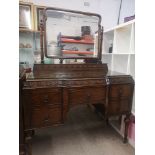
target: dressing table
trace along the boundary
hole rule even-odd
[[[87,104],[93,105],[96,109],[100,108],[106,120],[112,116],[119,116],[126,115],[125,120],[124,142],[127,142],[128,125],[131,112],[134,87],[134,79],[129,75],[125,75],[120,73],[109,71],[108,70],[107,64],[101,62],[102,48],[102,42],[103,30],[101,26],[101,17],[97,14],[88,13],[77,11],[54,8],[45,8],[43,19],[41,22],[41,36],[40,40],[41,50],[41,64],[34,64],[33,71],[27,75],[27,79],[21,80],[21,91],[20,96],[21,100],[20,104],[22,108],[22,115],[23,129],[24,145],[27,146],[28,154],[31,154],[31,138],[34,133],[35,129],[63,124],[67,118],[67,115],[70,109],[78,105]],[[71,21],[75,17],[78,22],[86,18],[93,23],[90,27],[92,32],[94,24],[95,23],[97,34],[94,30],[93,39],[91,34],[85,34],[88,36],[82,36],[82,39],[74,39],[68,39],[72,36],[65,34],[63,35],[59,33],[60,29],[55,33],[52,34],[52,25],[54,30],[64,22],[64,20]],[[74,44],[78,41],[83,45],[89,46],[88,42],[92,41],[93,51],[89,51],[87,55],[80,51],[81,46],[77,52],[70,49],[66,49],[62,48],[71,44]],[[55,34],[57,42],[56,50],[60,50],[58,54],[54,53],[50,41],[49,41]],[[60,64],[46,64],[44,58],[60,59]],[[83,63],[65,63],[65,60],[72,60],[70,59],[83,60]],[[53,24],[58,24],[57,18],[63,19],[58,23],[61,24],[56,26]],[[94,18],[94,23],[90,20]],[[82,23],[83,26],[85,19]],[[51,22],[55,21],[55,23]]]

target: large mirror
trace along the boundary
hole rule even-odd
[[[87,13],[78,11],[67,10],[54,8],[46,8],[43,13],[43,27],[44,33],[45,56],[49,58],[68,59],[87,59],[91,58],[97,59],[100,57],[101,51],[101,42],[102,38],[101,31],[101,19],[100,15],[91,13]]]

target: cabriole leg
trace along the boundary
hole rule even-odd
[[[25,137],[26,149],[27,155],[32,155],[32,135],[34,134],[34,130],[28,130],[30,131],[26,131],[25,134],[26,136]]]
[[[124,137],[123,142],[126,143],[127,143],[128,139],[127,138],[128,134],[128,130],[130,119],[130,114],[127,114],[124,120],[125,124]]]

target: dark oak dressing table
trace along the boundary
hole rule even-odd
[[[31,154],[31,145],[30,141],[35,129],[44,127],[48,127],[56,125],[63,124],[66,120],[68,111],[73,107],[82,104],[90,104],[101,110],[106,120],[108,121],[108,118],[112,116],[119,116],[126,115],[125,122],[124,142],[127,142],[127,136],[129,120],[131,112],[132,104],[132,100],[134,88],[134,80],[130,75],[126,75],[114,72],[108,70],[107,64],[101,63],[102,39],[102,31],[99,19],[98,40],[98,53],[97,57],[74,57],[77,59],[84,59],[85,63],[80,64],[44,64],[44,56],[50,57],[48,55],[46,42],[46,22],[47,18],[45,15],[41,27],[42,29],[43,27],[45,32],[41,31],[41,47],[42,51],[41,64],[34,64],[33,72],[28,74],[26,79],[22,80],[22,86],[20,95],[21,99],[20,104],[22,107],[22,115],[21,115],[23,122],[23,133],[25,141],[23,139],[23,143],[27,142],[28,149],[28,154]],[[69,59],[69,57],[61,56],[54,56],[54,58],[59,58],[61,63],[63,63],[63,59]],[[69,12],[74,13],[78,13],[82,14],[82,12],[67,10]],[[53,10],[58,10],[53,8],[48,8],[44,11]],[[62,9],[58,9],[61,11],[67,11]],[[45,50],[43,47],[43,41],[44,42]],[[96,16],[100,19],[99,15]]]

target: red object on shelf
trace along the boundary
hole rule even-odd
[[[93,51],[80,51],[66,50],[62,50],[63,52],[63,54],[86,54],[93,55]]]
[[[93,44],[95,43],[91,40],[83,40],[85,39],[79,40],[71,39],[61,38],[61,42],[64,43],[72,43],[85,44]]]

